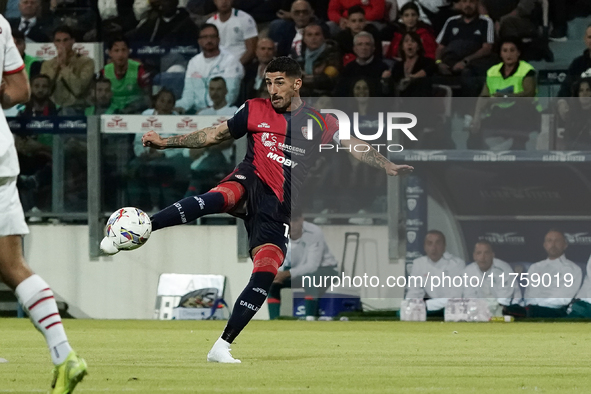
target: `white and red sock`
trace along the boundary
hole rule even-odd
[[[18,300],[28,313],[30,319],[34,325],[44,336],[48,345],[53,363],[58,365],[64,362],[72,350],[70,346],[59,314],[58,309],[53,293],[46,282],[39,275],[32,275],[19,284],[15,291]]]

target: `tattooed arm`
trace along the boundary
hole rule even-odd
[[[360,161],[373,167],[386,170],[387,175],[391,176],[402,175],[412,172],[414,168],[408,165],[397,165],[391,162],[377,151],[368,143],[353,137],[348,140],[341,140],[341,144],[346,148],[349,148],[351,155]]]
[[[202,148],[219,144],[232,138],[228,129],[227,122],[224,122],[216,126],[211,126],[188,134],[169,137],[167,138],[161,138],[159,134],[153,131],[147,132],[142,138],[143,146],[152,147],[156,149],[179,148]]]
[[[30,97],[30,91],[27,73],[24,69],[19,72],[12,74],[4,74],[2,77],[2,83],[0,87],[0,102],[3,108],[10,108],[18,104],[28,102]]]

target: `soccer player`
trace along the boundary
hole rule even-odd
[[[0,280],[14,290],[19,301],[23,305],[35,327],[44,335],[55,367],[51,394],[64,394],[71,393],[87,372],[86,362],[77,356],[69,345],[53,294],[48,284],[29,268],[23,257],[21,235],[29,233],[25,220],[16,185],[19,169],[19,165],[13,137],[8,126],[4,113],[0,109]],[[30,90],[25,66],[12,38],[10,26],[4,17],[0,15],[0,73],[2,81],[0,87],[0,101],[3,108],[10,108],[17,104],[28,102],[30,94]]]
[[[339,141],[337,123],[335,117],[327,117],[325,127],[307,130],[308,112],[318,113],[302,101],[299,94],[302,83],[302,70],[296,61],[285,56],[270,61],[265,72],[265,82],[271,99],[254,99],[246,101],[238,110],[232,118],[223,123],[184,135],[162,138],[152,130],[143,136],[144,145],[159,149],[176,148],[202,148],[248,135],[248,148],[245,158],[233,172],[207,193],[184,199],[157,213],[152,218],[152,231],[192,221],[204,215],[225,212],[244,219],[249,238],[249,246],[254,268],[248,284],[235,303],[233,312],[221,336],[212,347],[207,357],[209,362],[240,363],[229,352],[230,345],[263,304],[279,268],[282,264],[287,248],[292,201],[297,201],[297,193],[310,167],[317,157],[319,143],[337,142],[345,147],[362,144],[367,145],[365,152],[350,151],[355,158],[375,167],[384,169],[387,174],[394,176],[412,171],[413,167],[391,163],[368,144],[355,138]],[[102,245],[104,253],[113,254],[118,252],[116,245],[105,245],[104,239]]]

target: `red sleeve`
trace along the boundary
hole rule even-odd
[[[16,69],[8,71],[7,71],[2,72],[6,75],[16,74],[26,68],[24,64],[22,65]]]
[[[398,58],[399,56],[399,46],[402,36],[399,32],[395,32],[392,38],[390,45],[389,50],[386,56],[388,58]]]
[[[373,0],[366,6],[362,6],[365,10],[366,14],[365,16],[368,21],[376,21],[383,20],[385,16],[385,0]]]
[[[327,144],[334,140],[333,139],[334,135],[338,132],[339,128],[338,121],[336,117],[330,114],[329,114],[324,117],[328,127],[323,132],[321,140],[321,144]]]
[[[425,29],[425,30],[421,31],[420,35],[421,37],[426,57],[433,59],[435,59],[435,57],[437,46],[434,35],[429,32],[429,31]]]
[[[144,66],[140,64],[138,71],[138,77],[137,81],[138,85],[142,88],[145,88],[150,86],[149,75],[145,70]]]
[[[343,10],[344,12],[341,2],[341,0],[330,0],[328,7],[328,16],[329,20],[338,24],[339,24],[340,20],[343,15]]]

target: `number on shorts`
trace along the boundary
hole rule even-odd
[[[285,228],[284,237],[287,238],[288,238],[289,234],[289,225],[285,223],[282,224],[286,227]]]

